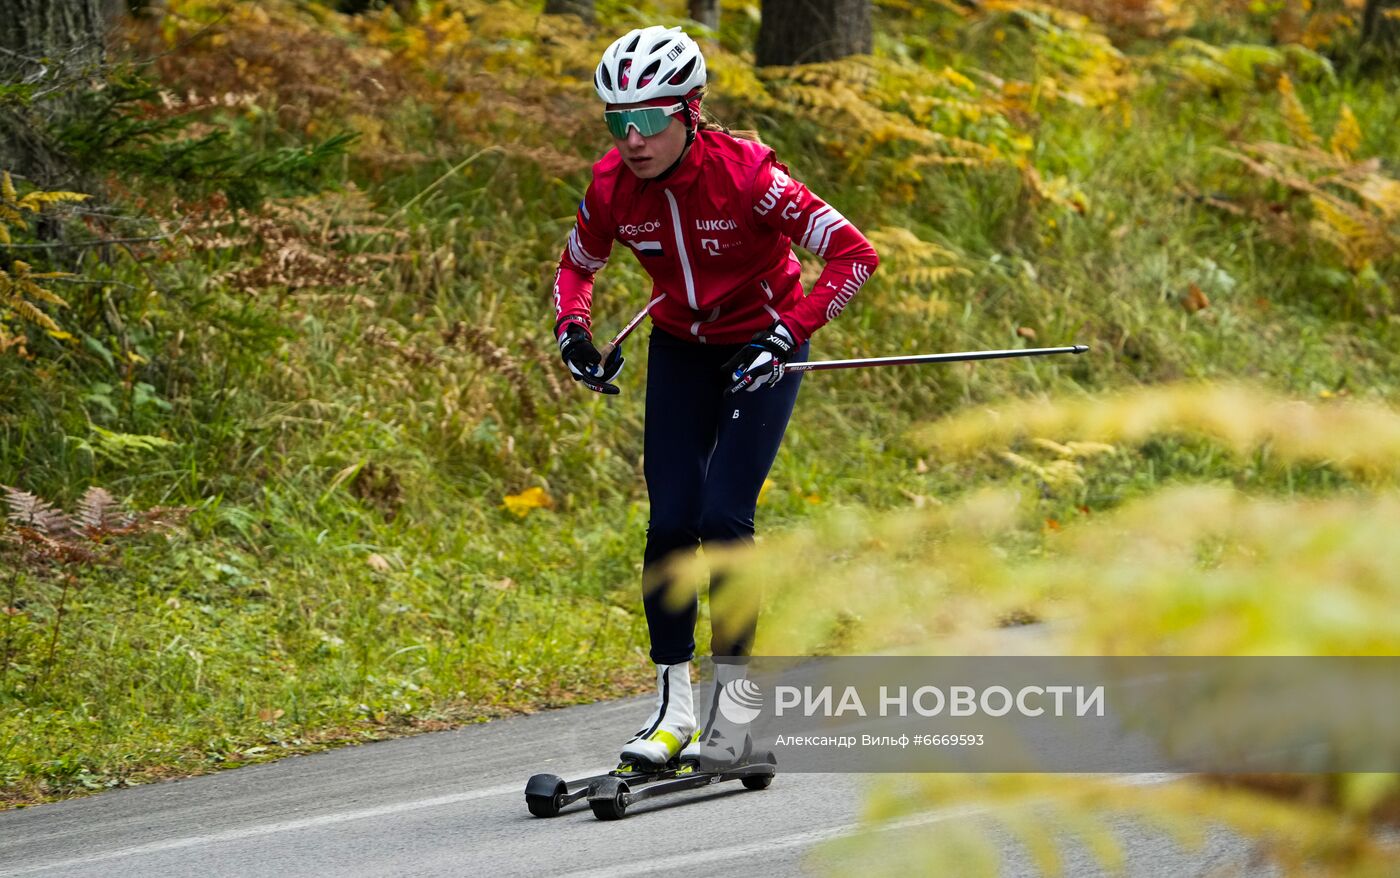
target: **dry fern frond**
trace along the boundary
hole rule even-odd
[[[520,408],[520,417],[526,424],[537,419],[537,408],[521,362],[507,349],[496,344],[483,329],[458,321],[449,332],[444,335],[444,343],[451,345],[457,345],[481,358],[487,367],[503,376],[512,387],[516,401]]]
[[[36,569],[43,569],[51,565],[85,565],[116,562],[118,556],[115,547],[108,544],[114,539],[177,526],[191,511],[187,508],[155,507],[135,513],[123,511],[113,496],[102,487],[90,487],[78,502],[76,513],[70,517],[53,504],[32,493],[8,486],[0,486],[9,509],[6,518],[13,531],[10,535],[0,529],[0,549],[17,552],[19,560]]]
[[[1362,198],[1367,203],[1376,209],[1386,221],[1392,221],[1400,217],[1400,180],[1391,179],[1378,173],[1369,175],[1360,181],[1344,181],[1342,184]]]
[[[9,508],[6,518],[15,527],[30,529],[40,535],[60,537],[72,534],[75,530],[72,520],[53,504],[31,493],[8,486],[0,486],[5,494],[5,503]]]
[[[384,219],[370,203],[367,195],[352,184],[344,192],[330,192],[304,197],[269,200],[258,212],[238,211],[230,214],[222,199],[190,207],[185,240],[194,250],[247,249],[258,255],[255,265],[231,270],[222,277],[232,287],[253,295],[266,288],[279,288],[289,293],[368,284],[373,280],[375,266],[409,259],[412,254],[384,252],[385,245],[405,239],[407,232],[384,225]]]
[[[395,340],[386,328],[379,326],[370,326],[360,337],[369,347],[389,350],[411,365],[421,368],[435,366],[440,359],[431,351],[413,344],[405,344]]]
[[[110,559],[111,552],[95,549],[92,545],[46,533],[35,528],[19,527],[16,531],[21,551],[24,557],[30,564],[50,562],[62,565],[74,564],[85,565],[97,563]]]
[[[122,510],[117,500],[107,491],[101,487],[90,486],[78,502],[75,519],[76,523],[91,531],[116,530],[130,525],[134,519]]]

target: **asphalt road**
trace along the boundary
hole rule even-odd
[[[327,752],[185,780],[114,791],[88,798],[0,814],[0,876],[339,876],[557,875],[600,876],[696,874],[697,869],[773,878],[838,870],[830,843],[857,832],[863,776],[844,774],[780,774],[768,791],[747,791],[735,783],[637,803],[622,822],[598,822],[582,801],[554,819],[533,818],[526,810],[522,789],[530,774],[547,771],[571,778],[603,771],[627,731],[650,711],[647,699],[630,699],[492,722],[484,725]],[[1209,832],[1202,847],[1187,851],[1162,831],[1126,823],[1113,828],[1127,854],[1128,876],[1210,876],[1270,874],[1250,866],[1248,845],[1224,832]],[[969,819],[969,808],[951,803],[883,831],[881,849],[897,857],[933,825]],[[1036,875],[1025,851],[1009,838],[1000,839],[1006,876]],[[1064,874],[1077,877],[1103,874],[1085,848],[1070,846],[1064,854]],[[1170,777],[1123,776],[1124,783],[1168,784]]]

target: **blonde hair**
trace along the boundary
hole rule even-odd
[[[765,145],[756,130],[732,130],[721,123],[702,109],[702,116],[697,125],[697,130],[716,130],[733,137],[747,140],[761,145]]]

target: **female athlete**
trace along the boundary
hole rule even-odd
[[[875,250],[851,223],[789,174],[770,148],[716,129],[700,117],[707,67],[698,45],[680,29],[655,26],[632,31],[610,45],[596,69],[594,81],[615,146],[597,163],[562,254],[554,282],[555,336],[571,377],[593,391],[612,394],[624,360],[619,347],[604,360],[589,333],[593,275],[604,267],[615,241],[631,249],[655,283],[645,405],[644,473],[651,505],[643,564],[643,599],[659,687],[655,710],[620,751],[625,768],[651,771],[678,758],[709,770],[744,761],[751,748],[748,730],[715,710],[721,688],[743,678],[755,631],[755,619],[711,621],[716,687],[704,724],[697,728],[690,675],[698,603],[693,590],[677,609],[666,561],[701,547],[752,541],[757,498],[778,450],[798,393],[800,373],[782,381],[787,363],[806,361],[811,335],[841,312],[878,265]],[[793,241],[825,261],[821,274],[804,296]],[[712,600],[725,586],[717,575],[710,585]]]

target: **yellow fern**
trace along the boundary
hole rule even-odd
[[[853,172],[873,158],[877,147],[887,146],[897,155],[893,166],[876,164],[867,170],[887,178],[892,174],[904,182],[918,182],[914,157],[903,153],[911,146],[924,147],[917,153],[932,156],[924,164],[993,164],[1024,151],[1028,144],[1007,115],[1015,109],[1002,95],[1003,82],[994,78],[990,88],[979,87],[971,78],[948,67],[937,71],[896,59],[862,56],[831,62],[759,70],[759,74],[778,106],[863,136],[854,148],[842,143],[835,148],[849,159]]]
[[[28,226],[23,213],[39,213],[47,206],[59,203],[84,201],[91,196],[85,194],[63,191],[31,191],[20,197],[8,171],[0,172],[0,243],[7,244],[12,243],[10,227],[27,230]]]
[[[1301,229],[1287,216],[1257,207],[1252,214],[1290,240],[1302,232],[1335,248],[1346,267],[1359,276],[1384,263],[1393,263],[1400,252],[1400,229],[1393,224],[1400,215],[1400,181],[1386,174],[1378,157],[1362,158],[1356,155],[1364,136],[1354,113],[1344,103],[1327,145],[1323,145],[1289,78],[1285,75],[1279,79],[1280,111],[1293,143],[1236,143],[1238,150],[1218,150],[1222,154],[1239,162],[1255,174],[1306,196],[1312,215]]]
[[[24,355],[25,351],[23,334],[13,334],[3,325],[8,318],[38,326],[58,338],[68,337],[51,317],[38,307],[36,303],[50,304],[59,307],[67,307],[62,298],[40,285],[38,281],[72,276],[64,272],[33,272],[29,263],[15,259],[10,264],[8,270],[0,268],[0,354],[14,348]],[[0,244],[12,244],[11,228],[28,230],[25,214],[37,214],[49,205],[86,200],[88,195],[73,192],[36,190],[20,195],[9,172],[0,172]]]
[[[1331,243],[1341,251],[1349,268],[1359,272],[1375,260],[1384,256],[1387,245],[1386,229],[1375,216],[1345,200],[1323,193],[1309,196],[1315,215],[1310,227],[1318,237]]]
[[[1313,127],[1310,116],[1298,98],[1291,78],[1285,74],[1279,77],[1278,88],[1281,98],[1284,120],[1290,135],[1295,142],[1309,146],[1315,147],[1320,145],[1320,140]]]
[[[1343,102],[1339,119],[1335,127],[1329,143],[1329,149],[1335,154],[1343,158],[1350,158],[1361,144],[1362,134],[1359,123],[1350,107]]]
[[[11,313],[26,322],[36,324],[51,333],[61,333],[59,326],[33,303],[42,302],[66,308],[66,302],[58,296],[38,285],[37,280],[72,276],[63,272],[32,273],[27,263],[15,259],[9,272],[0,268],[0,320]]]
[[[1032,164],[1022,161],[1023,177],[1031,194],[1037,199],[1082,214],[1087,213],[1089,208],[1088,196],[1081,190],[1070,182],[1067,177],[1057,176],[1046,180]]]
[[[967,269],[955,266],[921,266],[894,273],[895,280],[911,285],[935,287],[956,276],[970,276],[971,272]]]
[[[916,311],[939,314],[945,307],[936,300],[920,300],[906,295],[910,290],[930,293],[953,277],[971,275],[970,271],[961,265],[961,257],[955,252],[936,243],[923,240],[907,229],[900,227],[886,227],[872,230],[868,236],[881,254],[883,267],[875,282],[876,290],[897,290],[894,309],[908,313]]]

